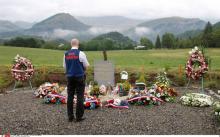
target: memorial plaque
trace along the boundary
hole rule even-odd
[[[101,84],[107,85],[111,84],[113,87],[115,83],[114,73],[115,73],[113,62],[112,64],[110,61],[95,61],[94,64],[94,80],[98,82],[99,85],[103,85]]]

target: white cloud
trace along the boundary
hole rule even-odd
[[[78,16],[91,16],[114,15],[120,15],[135,18],[141,18],[148,19],[164,17],[171,16],[196,17],[208,20],[215,20],[220,19],[220,7],[219,9],[220,1],[218,0],[165,0],[44,0],[40,1],[34,0],[0,0],[0,19],[17,20],[32,21],[39,21],[45,18],[54,14],[62,12],[66,12]]]
[[[101,34],[109,32],[114,31],[114,30],[110,28],[98,27],[92,27],[88,30],[90,34],[95,35]]]
[[[147,34],[149,34],[153,31],[152,30],[146,27],[136,27],[135,29],[135,33],[140,36]]]
[[[53,36],[61,38],[65,38],[64,37],[72,35],[72,36],[77,35],[77,32],[75,31],[60,29],[55,29],[53,32]]]

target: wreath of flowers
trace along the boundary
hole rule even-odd
[[[199,51],[198,47],[196,47],[189,52],[190,56],[187,62],[186,67],[186,73],[187,77],[191,78],[195,80],[197,80],[203,76],[208,70],[208,65],[205,60],[204,56],[200,50]],[[198,66],[198,67],[195,66],[199,65]]]
[[[14,63],[11,70],[12,76],[15,80],[21,81],[25,81],[30,79],[34,73],[34,68],[31,62],[31,61],[26,58],[22,57],[18,55],[14,58]]]

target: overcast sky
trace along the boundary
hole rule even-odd
[[[63,12],[71,14],[75,16],[94,16],[115,15],[124,16],[133,18],[150,19],[173,16],[177,16],[195,18],[200,18],[204,20],[208,20],[213,22],[220,21],[220,0],[0,0],[0,19],[13,21],[20,20],[26,21],[33,22],[39,21],[57,13]]]

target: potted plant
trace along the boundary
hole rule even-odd
[[[124,96],[128,95],[129,92],[131,87],[130,83],[127,81],[126,80],[123,84],[124,94],[123,93]]]
[[[127,81],[123,82],[125,83],[121,83],[117,84],[118,88],[119,96],[124,96],[128,95],[129,92],[131,87],[130,83]]]
[[[100,94],[99,90],[99,86],[98,85],[94,85],[91,90],[90,95],[92,96],[96,96],[98,98]]]

